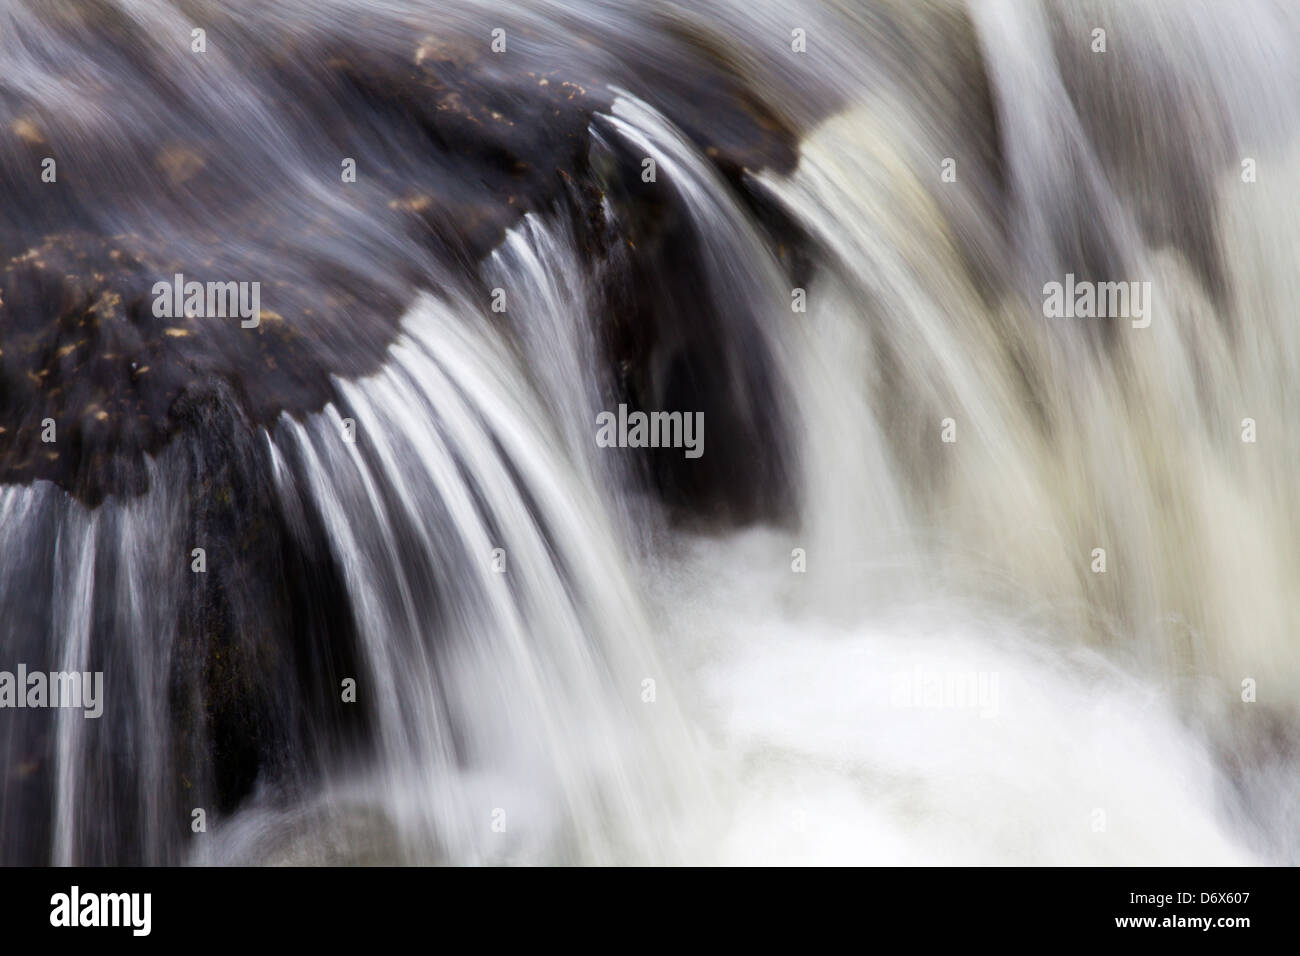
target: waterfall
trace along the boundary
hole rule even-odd
[[[631,826],[675,794],[669,756],[687,757],[692,745],[665,703],[649,721],[639,698],[642,680],[658,672],[624,554],[592,478],[565,461],[563,439],[538,401],[518,391],[525,374],[500,344],[471,333],[462,324],[466,309],[428,300],[411,310],[385,372],[356,384],[339,383],[343,402],[364,439],[351,446],[339,440],[345,421],[332,406],[306,425],[284,420],[274,440],[277,482],[289,508],[314,507],[342,566],[363,648],[365,682],[377,699],[380,750],[376,766],[357,771],[396,814],[401,828],[459,861],[562,859],[601,860],[625,840],[646,854],[657,840]],[[507,834],[530,834],[521,845],[499,839],[485,823],[496,808],[507,809]]]
[[[1044,2],[1013,0],[664,4],[347,2],[212,5],[108,0],[83,7],[30,2],[0,12],[0,184],[11,199],[0,229],[0,864],[1292,864],[1298,861],[1300,534],[1293,475],[1300,453],[1295,248],[1300,18],[1283,3]],[[149,289],[180,274],[204,281],[261,281],[261,320],[159,313]],[[597,422],[619,410],[703,416],[703,448],[602,446]],[[1049,316],[1047,285],[1149,287],[1144,315]],[[25,671],[103,677],[103,710],[33,703],[3,675]],[[40,181],[45,155],[58,159],[58,180]]]

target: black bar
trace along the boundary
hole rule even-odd
[[[0,922],[7,942],[29,939],[45,942],[157,942],[188,945],[234,943],[336,946],[351,937],[399,938],[408,933],[437,947],[443,926],[453,939],[495,941],[519,932],[539,945],[550,939],[610,939],[620,928],[632,937],[665,934],[664,943],[694,932],[764,936],[787,927],[811,939],[850,933],[849,939],[884,940],[892,934],[938,942],[1126,941],[1180,946],[1197,939],[1228,947],[1244,941],[1286,941],[1294,936],[1296,880],[1290,869],[884,869],[756,874],[748,870],[548,874],[541,878],[529,871],[504,874],[441,869],[357,868],[10,869],[0,869]],[[149,935],[136,935],[131,925],[96,927],[51,926],[59,893],[69,897],[75,885],[84,910],[87,894],[149,893]],[[120,921],[129,925],[139,909],[126,912]],[[1147,925],[1119,924],[1134,919],[1154,921]]]

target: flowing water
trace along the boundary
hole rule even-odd
[[[319,285],[332,270],[355,269],[397,303],[381,321],[321,327],[303,367],[257,367],[233,345],[189,366],[219,383],[168,413],[192,430],[143,450],[133,489],[79,494],[72,478],[0,486],[0,668],[105,672],[105,712],[0,710],[0,861],[255,863],[1294,863],[1300,860],[1300,518],[1293,475],[1300,458],[1300,334],[1293,330],[1300,196],[1288,171],[1300,158],[1300,15],[1283,3],[971,3],[620,5],[279,4],[259,13],[200,79],[183,44],[174,59],[184,122],[248,143],[276,198],[284,276]],[[382,211],[373,217],[311,166],[314,140],[290,136],[291,112],[240,72],[239,45],[265,35],[334,36],[409,56],[420,18],[481,39],[502,25],[532,60],[603,86],[586,122],[585,158],[601,197],[584,217],[564,195],[512,219],[482,258],[426,253]],[[82,40],[100,59],[74,65],[66,24],[30,5],[0,13],[1,104],[41,103],[46,125],[75,132],[67,156],[104,164],[142,134],[127,109],[117,125],[77,97],[79,84],[113,86],[119,36]],[[798,132],[797,158],[737,170],[715,160],[683,93],[648,82],[706,54]],[[702,463],[597,445],[596,416],[631,396],[648,408],[706,410]],[[1042,288],[1066,276],[1152,283],[1150,321],[1044,317]],[[156,2],[104,5],[149,37],[186,36],[194,14]],[[83,230],[116,236],[141,187],[126,180],[108,199],[76,195]],[[610,323],[660,322],[640,369],[610,360]],[[617,170],[653,158],[657,210],[647,214]],[[420,176],[420,151],[393,133],[385,176]],[[304,207],[331,209],[338,232],[293,235]],[[663,247],[638,246],[642,215],[674,222]],[[266,379],[322,396],[261,407]],[[11,219],[0,236],[33,245],[46,225]],[[171,208],[158,232],[173,248],[192,225]],[[374,107],[338,93],[340,111]],[[199,542],[211,570],[191,570]],[[620,314],[639,295],[659,304]]]

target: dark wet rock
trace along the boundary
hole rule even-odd
[[[330,396],[328,373],[336,365],[338,334],[356,317],[372,314],[385,299],[382,289],[365,290],[364,279],[342,282],[323,276],[318,287],[308,289],[274,278],[262,286],[259,325],[243,329],[240,317],[156,317],[153,285],[179,273],[196,280],[232,274],[212,260],[183,264],[138,236],[50,235],[0,267],[0,327],[4,331],[0,369],[0,428],[5,439],[0,460],[0,480],[11,482],[45,478],[67,486],[93,505],[106,493],[131,494],[144,490],[144,455],[158,451],[184,421],[172,413],[175,401],[195,383],[225,383],[235,390],[254,424],[269,424],[282,411],[297,412],[323,404]],[[346,358],[357,361],[368,341],[358,339]],[[42,441],[47,418],[54,423],[54,442]],[[373,362],[382,352],[369,343]]]
[[[777,404],[760,399],[779,390],[777,365],[751,315],[749,291],[712,289],[706,269],[707,257],[687,199],[667,180],[649,188],[640,181],[640,155],[614,146],[603,174],[607,199],[616,211],[617,228],[606,233],[597,270],[604,306],[604,345],[614,368],[619,400],[632,410],[701,412],[705,418],[707,454],[690,460],[677,448],[647,449],[640,453],[645,475],[663,501],[682,515],[714,524],[778,521],[790,513],[792,476],[785,471],[787,431]],[[749,198],[753,210],[787,231],[781,232],[793,264],[804,239],[778,208],[755,193]],[[737,401],[738,393],[754,399]]]

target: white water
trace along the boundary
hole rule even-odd
[[[604,384],[591,369],[585,298],[563,278],[574,254],[564,237],[530,216],[487,268],[527,292],[516,316],[531,363],[521,367],[484,322],[472,332],[466,303],[425,302],[412,312],[386,372],[342,390],[373,455],[339,443],[340,414],[332,409],[303,427],[285,420],[274,442],[301,450],[311,495],[326,515],[356,603],[376,690],[383,697],[385,753],[325,796],[326,808],[379,804],[400,835],[399,858],[411,860],[550,862],[1247,864],[1285,855],[1287,766],[1262,821],[1232,820],[1227,772],[1215,749],[1225,740],[1248,747],[1230,712],[1241,648],[1183,622],[1190,646],[1161,648],[1161,630],[1133,611],[1102,621],[1081,609],[1160,606],[1147,577],[1178,560],[1130,528],[1128,547],[1151,547],[1115,568],[1119,598],[1091,589],[1087,533],[1069,528],[1073,482],[1008,406],[1011,384],[994,377],[1000,335],[1040,336],[1031,314],[1006,318],[982,313],[946,254],[937,213],[876,136],[870,112],[834,120],[807,145],[799,174],[766,182],[853,270],[830,274],[807,315],[782,314],[787,292],[753,229],[669,122],[627,96],[614,107],[614,128],[647,152],[690,201],[711,243],[712,273],[767,318],[802,438],[802,520],[796,532],[756,529],[720,538],[665,531],[648,505],[626,502],[606,484],[619,474],[581,441]],[[915,417],[936,443],[917,456],[959,455],[938,496],[908,488],[906,462],[887,441],[869,322],[878,322],[905,357],[912,401],[936,411]],[[1079,418],[1078,467],[1138,470],[1122,444],[1143,419],[1115,400],[1099,366],[1071,374],[1105,440]],[[395,526],[411,526],[451,587],[436,651],[412,596],[435,585],[396,559]],[[250,812],[232,821],[222,846],[260,859],[257,837],[285,826]],[[1159,516],[1163,506],[1134,481],[1094,500],[1123,514]],[[924,699],[926,680],[985,680],[988,694],[978,699]],[[938,445],[940,410],[960,418],[958,443]],[[495,575],[488,555],[503,546],[510,570]],[[495,808],[508,814],[505,834],[488,826]],[[640,699],[645,676],[656,679],[655,702]],[[1190,586],[1218,593],[1213,570]],[[1164,355],[1149,375],[1181,372]],[[792,571],[794,548],[806,554],[807,572]],[[1223,722],[1206,734],[1196,710]],[[1269,677],[1283,680],[1281,646]],[[314,859],[301,842],[286,858]],[[467,738],[452,757],[453,726]],[[282,494],[298,494],[284,469]]]
[[[769,182],[852,272],[819,291],[808,316],[786,317],[790,381],[803,417],[804,523],[796,535],[751,532],[725,542],[701,541],[661,585],[656,604],[670,609],[675,653],[688,662],[693,716],[712,733],[734,821],[713,851],[734,862],[945,863],[1245,863],[1261,859],[1229,824],[1219,798],[1228,786],[1206,740],[1178,716],[1193,703],[1227,723],[1240,670],[1218,685],[1182,651],[1148,647],[1156,636],[1119,622],[1101,636],[1076,608],[1100,599],[1077,570],[1064,585],[1048,576],[1055,565],[1087,569],[1090,546],[1065,540],[1069,487],[998,387],[1010,387],[995,375],[1007,335],[1039,334],[1031,312],[1010,327],[978,312],[974,291],[962,286],[932,205],[880,134],[891,128],[867,110],[833,121],[804,148],[802,168],[790,183]],[[906,412],[934,444],[912,468],[941,470],[940,455],[959,455],[948,501],[905,492],[908,474],[880,439],[893,397],[878,390],[869,328],[874,322],[904,359],[910,402],[935,409],[930,416]],[[996,708],[898,706],[897,680],[917,675],[996,675]],[[1111,450],[1134,416],[1103,391],[1092,419],[1111,433],[1091,452],[1096,470],[1123,464]],[[1200,632],[1204,657],[1233,657],[1236,642]],[[1266,659],[1272,680],[1293,657],[1281,634]],[[959,441],[948,449],[938,443],[939,421],[950,414],[959,419]],[[1161,512],[1157,498],[1134,500],[1134,480],[1119,507]],[[1170,563],[1154,541],[1133,565]],[[1289,599],[1282,586],[1256,597],[1268,607]],[[791,572],[792,548],[807,552],[808,572]],[[1094,385],[1077,373],[1070,383],[1084,390]],[[1272,810],[1291,802],[1281,791]]]

